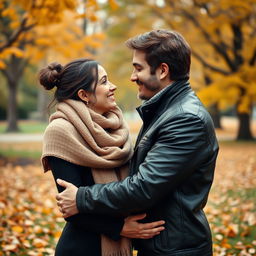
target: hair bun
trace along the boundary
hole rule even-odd
[[[59,74],[61,72],[63,68],[62,65],[56,62],[54,62],[50,64],[49,63],[48,68],[53,71],[56,70]]]
[[[61,73],[63,69],[63,66],[60,64],[56,62],[54,62],[50,64],[45,68],[41,69],[39,73],[39,79],[40,83],[46,90],[50,90],[56,86],[57,87],[61,86],[60,85]]]

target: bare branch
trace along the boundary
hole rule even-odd
[[[256,48],[255,48],[252,56],[249,62],[250,66],[252,66],[256,64]]]
[[[0,70],[9,82],[10,80],[11,82],[12,76],[12,74],[6,69],[0,69]]]
[[[198,2],[197,0],[193,0],[193,5],[200,8],[204,9],[207,13],[209,16],[210,14],[208,6],[208,3],[201,3],[200,1]]]
[[[220,74],[228,75],[232,73],[229,71],[227,71],[212,65],[205,61],[204,58],[194,51],[192,51],[192,55],[198,60],[200,61],[202,65],[206,67],[215,72],[222,73]]]
[[[27,18],[23,18],[21,22],[20,27],[15,31],[13,33],[5,43],[0,46],[0,52],[1,52],[8,47],[9,47],[15,43],[18,39],[19,37],[22,33],[27,31],[31,29],[36,25],[34,24],[33,24],[26,26],[27,20]]]
[[[241,30],[241,25],[233,24],[231,26],[233,33],[233,46],[234,60],[234,65],[236,66],[236,70],[244,62],[243,58],[240,53],[243,46],[243,34]]]
[[[229,57],[226,51],[218,44],[212,40],[211,36],[201,25],[198,21],[198,19],[196,18],[191,14],[185,10],[183,10],[183,15],[191,21],[197,27],[204,37],[216,51],[217,52],[222,56],[228,65],[231,69],[231,70],[235,70],[236,66],[235,68],[234,64]]]
[[[158,8],[157,6],[154,6],[154,8],[152,8],[152,10],[156,16],[160,18],[161,19],[163,19],[164,16],[167,16],[163,14],[162,8]],[[165,22],[169,25],[171,29],[175,29],[175,26],[174,25],[169,18],[164,18],[164,22]]]

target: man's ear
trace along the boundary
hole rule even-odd
[[[84,89],[80,89],[77,93],[78,97],[84,102],[87,104],[88,104],[89,100],[88,95],[88,91],[87,93]]]
[[[161,63],[160,66],[160,79],[162,80],[168,77],[169,75],[169,66],[165,63]]]

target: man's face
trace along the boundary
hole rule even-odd
[[[132,82],[136,82],[138,86],[138,97],[143,100],[147,100],[154,96],[157,92],[159,92],[162,88],[159,75],[159,69],[157,69],[155,74],[152,75],[150,72],[150,67],[147,62],[145,58],[145,53],[142,51],[138,50],[134,50],[133,59],[133,63],[134,69],[131,76],[131,80]]]

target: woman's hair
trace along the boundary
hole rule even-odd
[[[90,59],[82,58],[68,63],[64,67],[60,64],[56,62],[51,63],[46,67],[40,70],[39,75],[39,79],[40,83],[46,90],[50,90],[56,87],[54,98],[57,102],[60,102],[69,99],[80,100],[77,93],[81,88],[88,92],[94,92],[98,81],[98,62]]]
[[[129,39],[126,41],[126,45],[130,48],[134,50],[139,50],[145,52],[145,56],[146,60],[149,65],[151,70],[151,74],[155,74],[156,69],[158,68],[161,63],[165,63],[169,66],[170,74],[170,79],[174,81],[182,79],[188,79],[189,77],[191,57],[191,50],[189,45],[183,37],[182,35],[175,31],[161,30],[154,30]]]

